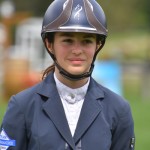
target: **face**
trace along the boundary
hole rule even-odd
[[[73,33],[59,32],[54,34],[54,42],[52,43],[45,42],[47,43],[47,46],[50,52],[54,54],[57,60],[58,64],[68,72],[72,74],[77,75],[84,73],[88,71],[91,65],[93,58],[94,55],[98,45],[97,46],[96,40],[96,36],[95,34],[81,33]]]

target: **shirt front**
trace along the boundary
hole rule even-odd
[[[88,81],[85,85],[79,88],[73,89],[65,85],[58,80],[54,72],[54,77],[56,84],[57,89],[61,99],[64,109],[65,113],[70,129],[72,136],[74,135],[77,124],[80,114],[84,100],[88,87],[90,78]]]

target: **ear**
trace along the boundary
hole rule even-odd
[[[99,41],[96,46],[96,51],[100,48],[102,44],[101,41]]]
[[[52,46],[53,48],[52,43],[49,42],[47,38],[45,40],[45,44],[47,48],[50,53],[53,53]]]

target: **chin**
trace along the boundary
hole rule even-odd
[[[71,66],[67,68],[66,66],[66,71],[70,73],[71,74],[75,75],[79,75],[89,71],[89,68],[87,68],[84,66],[85,67],[81,66],[76,67],[78,66],[74,67],[76,66]]]
[[[69,70],[68,72],[74,75],[79,75],[84,73],[88,71],[83,70],[79,69],[81,70],[77,69],[72,69],[74,70]]]

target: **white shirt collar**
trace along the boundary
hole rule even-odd
[[[90,79],[90,77],[87,83],[83,86],[79,88],[73,89],[65,85],[57,79],[56,75],[55,74],[54,72],[54,79],[56,83],[56,88],[57,86],[58,92],[59,94],[62,99],[67,101],[68,103],[73,104],[78,101],[83,100],[85,96],[89,85]]]

